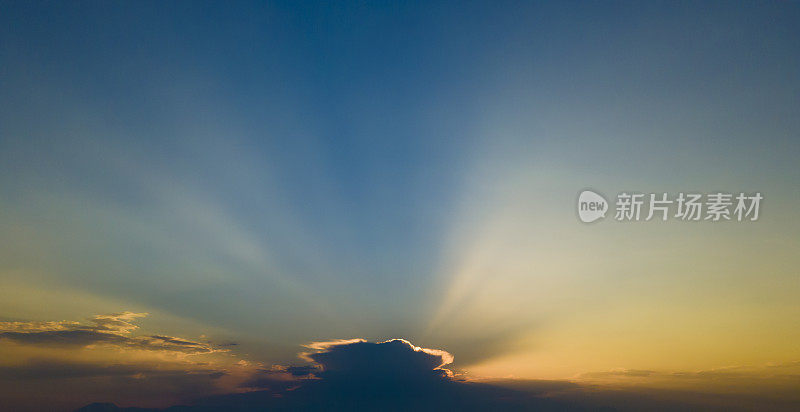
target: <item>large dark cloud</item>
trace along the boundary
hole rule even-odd
[[[345,342],[317,343],[310,346],[320,351],[304,355],[320,367],[319,375],[328,379],[421,380],[444,378],[451,375],[449,370],[442,368],[453,361],[453,356],[444,351],[415,347],[409,342],[401,339],[396,339],[378,343],[367,342],[362,340]]]
[[[406,340],[398,339],[375,343],[359,339],[324,342],[315,342],[305,346],[312,351],[301,353],[300,357],[312,364],[297,366],[275,366],[269,369],[262,369],[242,386],[252,388],[268,388],[285,387],[292,384],[297,385],[300,380],[323,379],[327,382],[368,383],[373,384],[377,382],[383,385],[405,385],[449,378],[453,374],[443,367],[452,362],[453,357],[445,351],[416,347]]]

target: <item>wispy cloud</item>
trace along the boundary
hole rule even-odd
[[[87,324],[73,321],[27,322],[0,322],[0,340],[7,340],[23,344],[38,345],[67,346],[114,345],[118,347],[133,348],[142,350],[174,352],[185,354],[205,354],[227,350],[214,348],[208,343],[164,335],[131,336],[131,333],[139,327],[132,323],[136,318],[146,317],[147,313],[122,312],[111,314],[94,316]]]
[[[636,381],[641,382],[660,380],[689,381],[689,380],[716,381],[739,379],[762,380],[779,378],[796,379],[800,384],[800,362],[795,362],[771,363],[760,365],[739,365],[690,371],[676,371],[618,368],[602,371],[588,372],[577,375],[575,380],[613,380],[619,382],[632,382]]]

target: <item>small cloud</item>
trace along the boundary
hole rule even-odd
[[[648,377],[659,373],[656,371],[651,370],[635,369],[617,368],[606,371],[590,372],[579,375],[579,378],[585,378],[589,379],[594,378],[623,377]]]
[[[94,330],[123,335],[129,333],[139,327],[131,323],[134,319],[139,318],[146,317],[149,313],[136,313],[127,311],[125,312],[102,315],[95,315],[91,320],[95,325]]]
[[[220,371],[216,371],[208,374],[209,377],[213,379],[218,379],[226,375],[226,372]]]
[[[249,379],[239,385],[243,388],[256,389],[268,389],[272,391],[281,391],[286,390],[299,384],[302,380],[315,379],[314,373],[320,371],[315,365],[300,366],[290,366],[274,365],[268,369],[260,369],[251,375]]]
[[[287,372],[293,376],[299,377],[308,376],[312,375],[313,373],[318,372],[318,368],[314,366],[291,366],[286,368],[286,372]]]

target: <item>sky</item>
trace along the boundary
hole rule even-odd
[[[0,348],[0,377],[9,389],[36,379],[59,383],[57,371],[87,366],[83,377],[65,376],[75,393],[88,389],[81,379],[114,374],[163,387],[176,376],[224,373],[219,391],[239,389],[256,370],[325,364],[297,354],[318,342],[383,342],[395,339],[452,354],[448,369],[465,380],[544,380],[666,389],[713,388],[718,371],[734,371],[741,385],[782,396],[799,388],[800,364],[800,223],[797,219],[800,142],[800,4],[794,1],[730,2],[40,2],[0,1]],[[757,222],[666,221],[581,223],[576,216],[576,195],[588,187],[612,199],[619,193],[761,193],[764,198]],[[193,382],[168,396],[159,391],[135,397],[114,388],[77,398],[54,396],[49,405],[76,407],[115,392],[123,405],[166,406],[214,382]],[[18,405],[35,405],[29,391],[15,391]]]

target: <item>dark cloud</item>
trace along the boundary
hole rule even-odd
[[[357,339],[326,342],[315,342],[305,346],[313,351],[300,354],[301,358],[312,363],[311,365],[293,366],[274,366],[270,369],[259,370],[251,379],[243,383],[242,387],[277,390],[308,384],[307,380],[318,379],[335,384],[348,383],[390,386],[418,385],[422,382],[427,384],[432,380],[444,380],[453,374],[442,367],[452,362],[453,356],[444,351],[416,347],[409,342],[401,339],[397,339],[376,343]]]
[[[97,343],[114,343],[121,344],[126,342],[127,338],[119,335],[91,330],[69,330],[47,331],[34,331],[14,332],[0,332],[0,339],[5,339],[25,344],[65,346],[85,346]]]
[[[0,366],[0,379],[30,379],[34,380],[47,379],[102,377],[123,376],[141,380],[143,377],[164,376],[205,375],[215,378],[224,376],[225,372],[212,369],[194,369],[190,371],[165,369],[154,364],[140,363],[112,364],[103,364],[88,362],[59,360],[55,359],[30,359],[18,365]]]
[[[208,374],[209,377],[213,379],[218,379],[226,375],[227,375],[227,373],[222,371],[215,371],[217,372],[212,372]]]
[[[330,379],[383,379],[406,380],[422,380],[443,378],[451,375],[450,371],[442,368],[453,361],[453,356],[444,351],[415,347],[410,342],[400,339],[396,339],[378,343],[362,341],[353,341],[321,343],[316,343],[308,346],[319,351],[305,354],[306,358],[317,364],[321,370],[320,376]]]
[[[94,400],[111,401],[127,404],[150,406],[186,402],[204,393],[219,393],[217,381],[226,375],[225,371],[209,368],[175,369],[163,364],[129,361],[125,363],[105,363],[51,359],[29,359],[18,364],[0,366],[0,410],[19,411],[57,411],[74,409]]]
[[[30,380],[92,377],[127,376],[133,376],[145,372],[150,372],[154,370],[138,365],[109,365],[81,362],[74,362],[46,359],[32,359],[18,365],[8,366],[0,366],[0,379],[21,379]]]
[[[240,385],[242,388],[257,389],[268,389],[274,391],[281,391],[296,386],[306,379],[313,379],[317,377],[313,374],[320,372],[319,368],[313,365],[299,366],[284,366],[276,365],[269,369],[259,369],[247,380]]]

